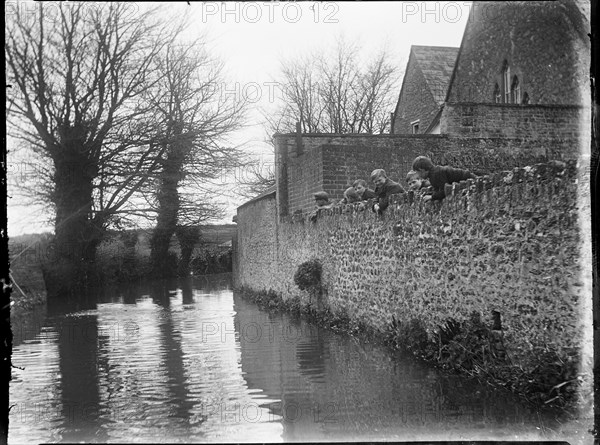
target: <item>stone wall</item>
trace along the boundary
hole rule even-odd
[[[321,145],[310,143],[312,139],[303,142],[303,151],[301,154],[293,153],[289,156],[288,175],[288,187],[289,205],[290,213],[299,208],[305,208],[314,207],[314,201],[313,194],[319,191],[323,190],[323,162],[322,149]]]
[[[580,104],[589,101],[590,25],[589,18],[589,6],[581,8],[583,3],[569,0],[559,0],[554,2],[526,1],[475,2],[472,6],[446,102],[494,103],[494,84],[502,85],[502,72],[504,60],[509,64],[511,77],[518,76],[522,97],[526,92],[531,104]]]
[[[238,228],[236,236],[232,241],[233,259],[233,272],[234,286],[246,285],[248,279],[252,280],[252,287],[259,290],[267,289],[271,286],[276,274],[272,273],[277,261],[276,251],[277,247],[277,225],[275,194],[273,193],[259,199],[251,201],[238,208],[237,213],[237,222]]]
[[[467,137],[448,135],[377,135],[355,134],[343,135],[325,134],[280,134],[275,136],[278,176],[278,204],[281,216],[290,215],[299,210],[310,212],[315,206],[313,192],[325,190],[331,198],[339,200],[343,197],[343,191],[357,179],[361,178],[370,182],[370,173],[377,168],[383,168],[390,178],[403,184],[415,157],[421,155],[428,155],[437,163],[470,169],[479,175],[508,168],[529,165],[549,159],[575,159],[579,152],[579,139],[568,135],[551,141],[536,141],[529,138],[481,137]]]
[[[546,347],[555,350],[564,357],[581,343],[583,333],[580,311],[583,295],[581,253],[575,168],[571,167],[561,173],[552,172],[550,167],[516,169],[514,174],[493,176],[487,181],[465,182],[455,186],[449,197],[440,204],[409,203],[409,195],[400,195],[382,218],[369,211],[343,213],[341,208],[327,212],[313,224],[297,216],[276,224],[275,200],[271,196],[238,211],[239,238],[238,243],[239,265],[236,285],[258,291],[274,291],[285,299],[298,298],[306,304],[312,297],[294,284],[293,277],[300,263],[317,258],[323,265],[324,294],[320,303],[335,313],[341,312],[378,330],[384,331],[394,317],[404,323],[417,317],[431,336],[448,317],[464,321],[474,310],[486,318],[495,310],[501,314],[508,353],[516,364]]]

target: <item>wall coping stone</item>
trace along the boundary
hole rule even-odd
[[[496,103],[462,102],[446,102],[443,106],[458,107],[479,107],[483,106],[493,108],[503,108],[526,109],[564,109],[583,110],[587,108],[585,106],[577,104],[518,104]]]
[[[387,133],[383,134],[353,133],[301,133],[301,137],[316,138],[345,138],[349,139],[354,138],[376,138],[380,137],[385,138],[414,138],[418,139],[421,138],[426,139],[445,138],[454,137],[453,135],[441,134],[391,134]],[[272,137],[297,137],[297,133],[275,133]]]
[[[471,197],[480,198],[493,188],[517,187],[521,184],[536,182],[542,184],[550,180],[560,180],[564,178],[575,179],[579,162],[574,160],[565,161],[553,161],[501,171],[493,174],[444,185],[446,196],[443,201],[433,203],[432,210],[440,210],[443,202],[451,203],[463,198]],[[317,214],[317,219],[325,217],[350,216],[361,214],[371,214],[374,219],[385,219],[395,216],[396,210],[400,210],[403,206],[419,205],[421,209],[426,210],[423,201],[415,199],[415,192],[410,190],[405,193],[392,195],[389,198],[389,208],[380,216],[371,210],[376,200],[372,199],[358,203],[335,205],[330,209],[323,209]],[[308,216],[303,213],[297,213],[290,216],[284,216],[279,219],[283,223],[306,223]]]

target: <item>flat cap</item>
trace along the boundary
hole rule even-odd
[[[314,194],[314,199],[317,200],[323,199],[324,200],[329,200],[329,196],[326,192],[322,191],[321,191]]]

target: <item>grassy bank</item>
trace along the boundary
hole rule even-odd
[[[43,277],[41,263],[46,257],[49,252],[49,246],[50,234],[33,234],[9,238],[9,248],[10,270],[12,284],[11,301],[11,316],[17,316],[35,307],[46,303],[46,290]]]

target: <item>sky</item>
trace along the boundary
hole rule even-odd
[[[186,37],[206,36],[209,50],[226,64],[227,81],[221,86],[223,93],[240,95],[252,101],[247,126],[231,138],[234,143],[243,145],[245,150],[261,157],[264,163],[272,162],[270,147],[264,142],[267,137],[260,110],[269,109],[280,95],[275,82],[282,59],[292,59],[320,49],[332,48],[339,37],[359,44],[364,58],[385,48],[393,62],[403,71],[406,66],[411,45],[422,45],[459,47],[472,2],[359,2],[188,2],[169,3],[165,19],[186,17],[189,21]],[[9,187],[8,210],[8,236],[53,230],[51,226],[45,224],[42,210],[33,206],[19,205],[18,199],[12,198]],[[226,207],[226,216],[218,223],[230,223],[238,206],[245,202],[245,198],[225,193],[219,201]],[[19,168],[8,144],[8,176],[19,174]],[[141,13],[150,4],[131,2],[127,4],[132,15]]]

